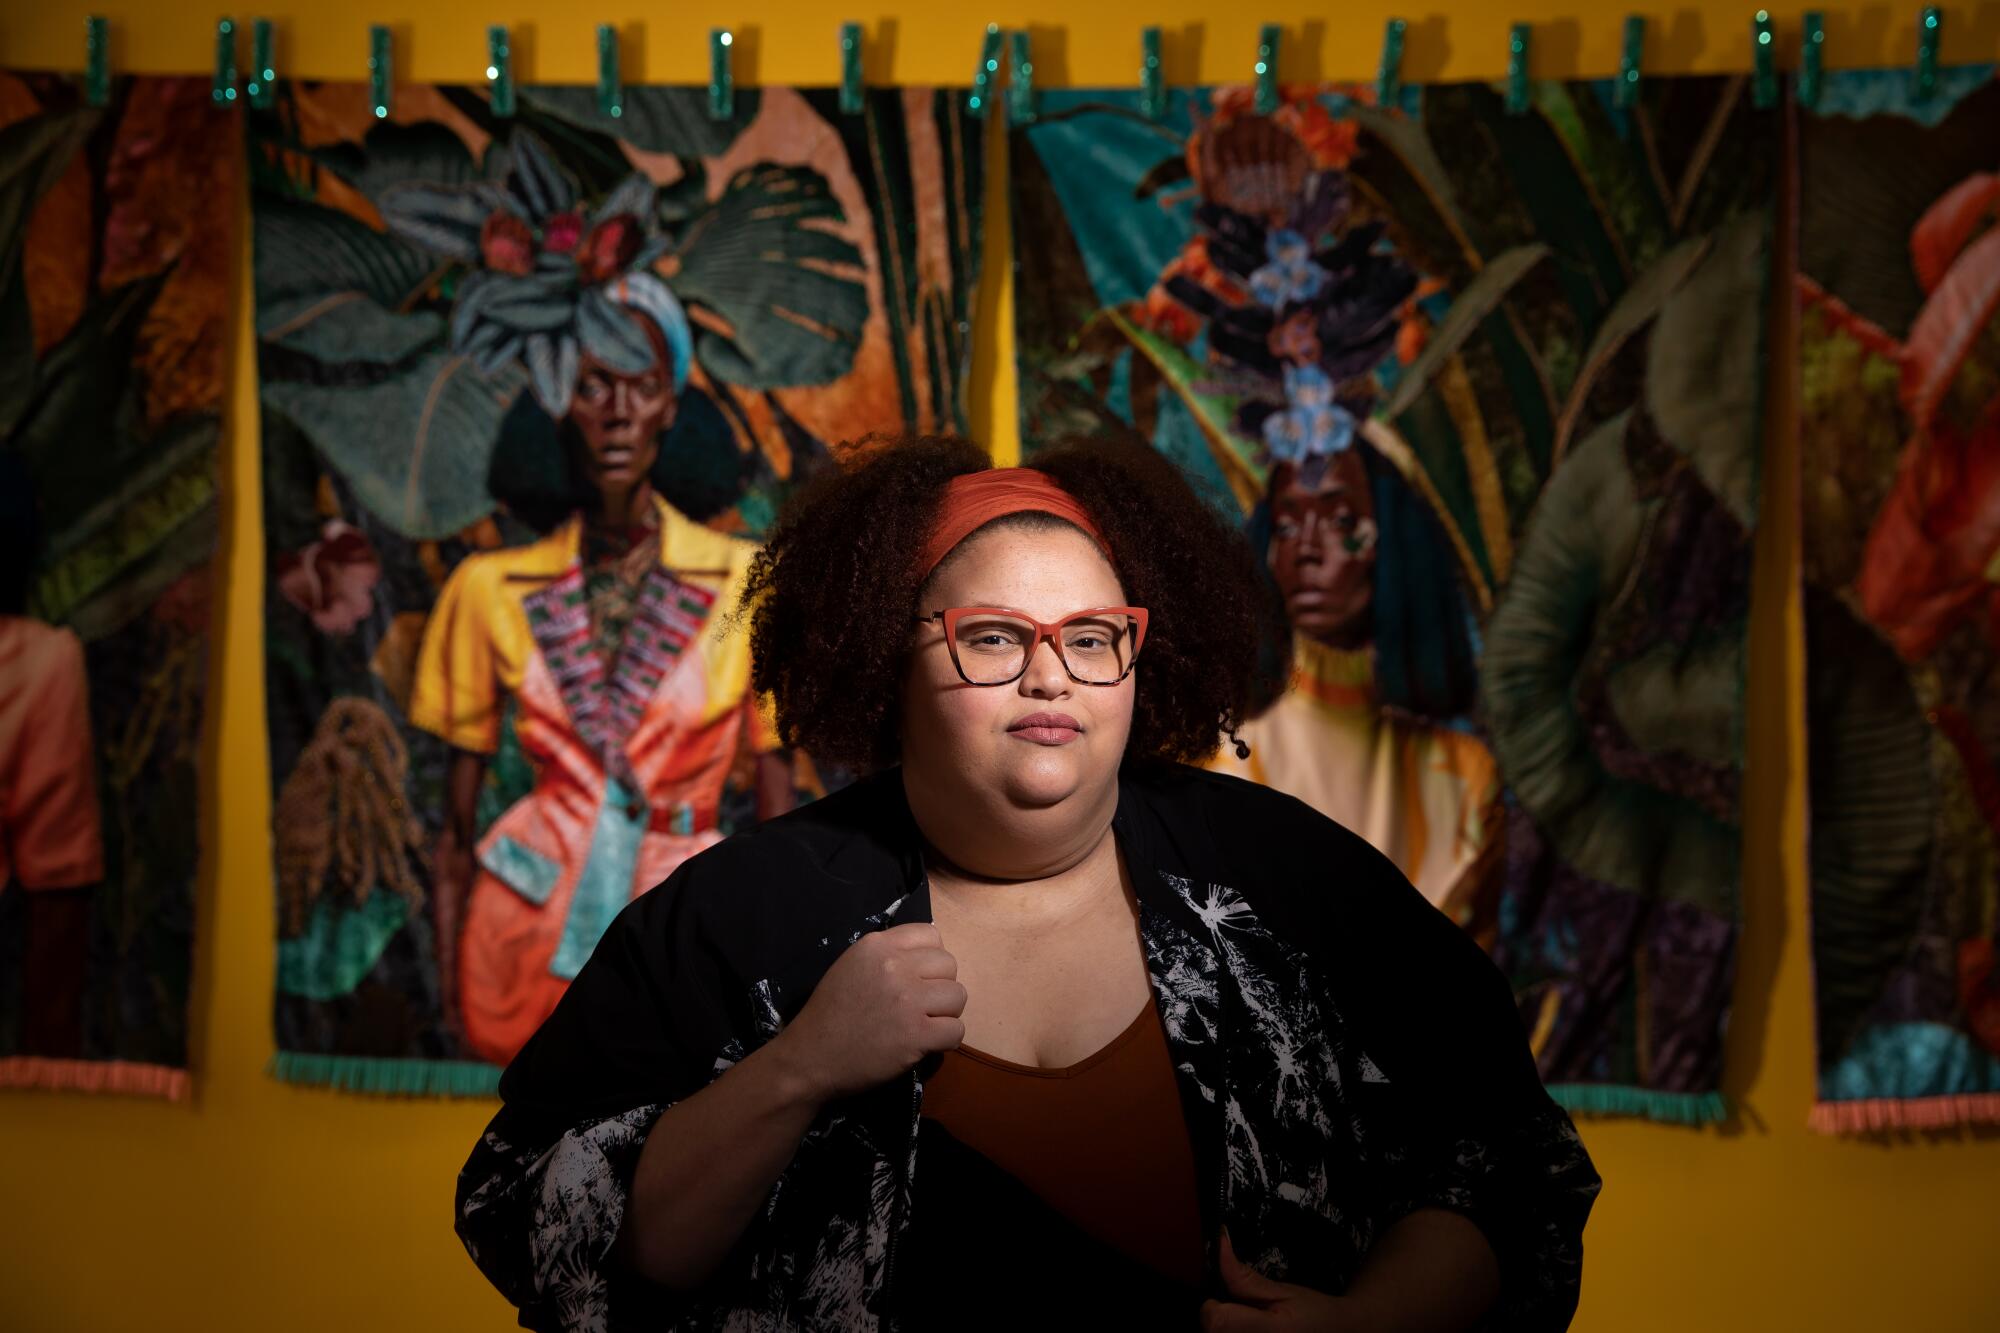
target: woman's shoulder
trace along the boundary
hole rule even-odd
[[[1145,762],[1128,765],[1121,776],[1127,792],[1135,795],[1159,817],[1183,828],[1196,823],[1215,839],[1218,852],[1252,848],[1266,855],[1294,847],[1310,849],[1315,855],[1339,854],[1379,857],[1370,843],[1296,796],[1227,772],[1175,763]]]
[[[1446,919],[1430,907],[1392,860],[1362,837],[1293,796],[1232,775],[1180,765],[1162,764],[1127,768],[1124,793],[1145,808],[1127,826],[1142,839],[1141,853],[1150,863],[1199,882],[1227,884],[1284,936],[1316,949],[1364,939],[1387,927],[1402,935],[1414,924],[1420,931]]]

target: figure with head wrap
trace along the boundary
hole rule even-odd
[[[1236,403],[1237,462],[1262,473],[1263,489],[1248,518],[1248,534],[1276,586],[1289,630],[1290,684],[1269,708],[1246,724],[1213,764],[1297,796],[1374,843],[1437,905],[1472,925],[1500,786],[1491,752],[1468,724],[1476,693],[1473,625],[1450,538],[1372,416],[1385,364],[1406,330],[1419,279],[1384,244],[1384,224],[1358,218],[1345,166],[1356,147],[1351,126],[1331,119],[1316,98],[1295,98],[1272,117],[1250,116],[1246,105],[1225,101],[1191,135],[1187,155],[1196,204],[1195,234],[1137,314],[1142,324],[1182,342],[1205,336],[1208,378],[1200,387]]]
[[[472,1054],[504,1065],[551,1010],[619,909],[720,837],[716,822],[726,780],[741,748],[757,752],[760,818],[791,803],[790,773],[749,688],[748,638],[726,625],[755,547],[693,521],[661,497],[665,444],[685,401],[691,358],[691,329],[679,301],[652,268],[664,245],[650,233],[654,185],[632,175],[590,210],[580,207],[576,185],[527,133],[515,135],[513,169],[505,184],[410,188],[384,202],[390,229],[438,253],[480,265],[455,293],[453,347],[490,374],[512,361],[527,367],[530,389],[511,410],[490,466],[489,489],[512,513],[544,533],[530,545],[471,554],[447,579],[425,630],[410,702],[411,720],[451,745],[444,826],[436,852],[434,902],[442,992]],[[479,834],[478,797],[511,700],[515,735],[536,772],[533,789]]]

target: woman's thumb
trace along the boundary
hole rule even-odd
[[[1226,1228],[1221,1232],[1221,1270],[1225,1285],[1232,1295],[1255,1301],[1271,1301],[1286,1294],[1286,1285],[1265,1276],[1236,1256]]]

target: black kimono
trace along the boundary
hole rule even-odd
[[[1567,1116],[1542,1091],[1507,984],[1475,945],[1366,842],[1291,797],[1232,778],[1180,766],[1132,763],[1122,773],[1114,830],[1139,902],[1139,930],[1195,1151],[1210,1295],[1223,1299],[1216,1238],[1225,1221],[1237,1256],[1272,1278],[1338,1293],[1351,1281],[1373,1241],[1400,1217],[1425,1206],[1455,1210],[1479,1225],[1499,1259],[1503,1293],[1489,1328],[1564,1329],[1577,1303],[1583,1225],[1600,1184]],[[913,1235],[927,1221],[923,1171],[936,1126],[919,1117],[925,1066],[822,1110],[724,1266],[695,1294],[669,1292],[621,1268],[609,1254],[644,1138],[665,1107],[697,1091],[771,1036],[802,1007],[833,960],[865,932],[931,918],[921,839],[894,769],[711,848],[622,911],[554,1013],[506,1071],[497,1114],[458,1179],[458,1232],[477,1263],[535,1329],[917,1329],[950,1325],[927,1294],[947,1253],[982,1292],[1000,1285],[1045,1328],[1088,1323],[1077,1300],[1119,1301],[1080,1278],[1074,1235]],[[982,1270],[988,1240],[1009,1244],[1008,1269]],[[978,1179],[955,1162],[951,1180]]]

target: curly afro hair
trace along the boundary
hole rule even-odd
[[[952,478],[993,466],[982,449],[958,438],[928,437],[864,441],[843,469],[823,475],[789,502],[750,571],[742,609],[751,617],[754,688],[772,694],[781,738],[817,758],[857,772],[886,767],[899,761],[899,699],[915,637],[913,622],[923,585],[913,568]],[[1189,762],[1207,758],[1246,716],[1271,615],[1245,540],[1196,496],[1174,466],[1142,442],[1097,441],[1040,451],[1031,462],[1080,500],[1106,537],[1125,595],[1150,611],[1148,635],[1136,677],[1135,711],[1126,757]]]

